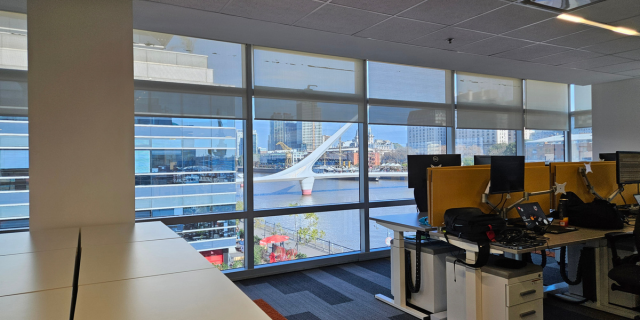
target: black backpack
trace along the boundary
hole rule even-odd
[[[445,239],[448,235],[452,235],[462,239],[473,241],[478,243],[479,253],[476,263],[472,264],[468,264],[460,260],[457,261],[475,269],[483,266],[487,263],[490,253],[490,242],[495,240],[489,237],[492,230],[494,235],[497,235],[506,228],[506,221],[497,214],[485,214],[478,208],[469,207],[467,208],[454,208],[446,210],[444,215],[445,225]]]
[[[624,217],[617,209],[616,205],[605,200],[595,199],[590,203],[585,203],[576,195],[572,192],[568,192],[560,198],[567,199],[565,216],[569,218],[569,224],[577,227],[581,227],[606,230],[615,230],[624,228]]]

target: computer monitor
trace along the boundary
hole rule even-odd
[[[491,181],[489,193],[492,194],[498,194],[518,192],[524,192],[525,160],[525,156],[498,156],[496,157],[492,157],[491,162]]]
[[[617,182],[619,185],[640,183],[640,152],[618,151],[616,154],[616,174]]]
[[[604,161],[616,161],[616,153],[600,153],[598,158]]]
[[[408,155],[408,188],[426,188],[427,186],[426,174],[428,168],[442,166],[442,167],[455,166],[461,166],[461,154],[437,154],[433,155]]]
[[[486,165],[491,164],[491,157],[493,156],[485,155],[475,155],[474,158],[474,165]]]

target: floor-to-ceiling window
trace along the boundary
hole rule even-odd
[[[571,153],[572,161],[584,161],[599,160],[592,153],[592,117],[591,113],[592,105],[591,86],[585,86],[571,85],[570,95],[571,94]]]
[[[525,153],[526,160],[530,162],[556,162],[565,160],[565,133],[569,130],[568,123],[569,99],[569,88],[567,84],[555,83],[530,80],[525,80],[526,87],[525,122],[526,131],[524,131]]]

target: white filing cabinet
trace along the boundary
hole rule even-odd
[[[458,320],[462,320],[467,319],[467,306],[466,299],[467,295],[466,290],[466,265],[454,262],[459,258],[465,260],[464,256],[457,257],[453,256],[446,256],[446,280],[447,290],[446,294],[447,298],[447,319]]]
[[[487,265],[481,268],[482,274],[482,309],[483,319],[502,320],[543,320],[543,294],[542,267],[528,263],[526,267],[519,269],[509,269],[498,267],[494,265],[496,259],[492,258]]]
[[[456,247],[440,241],[433,241],[428,243],[423,243],[421,247],[421,284],[419,293],[411,293],[408,297],[408,302],[418,307],[433,313],[436,313],[447,310],[447,290],[445,274],[446,274],[445,262],[446,256],[451,254],[452,251],[459,251],[460,249]],[[415,284],[415,269],[416,247],[415,242],[405,241],[405,248],[409,250],[411,257],[411,271],[412,279]],[[397,261],[392,260],[392,272],[404,272],[404,270],[397,270]],[[392,286],[392,294],[395,294]]]

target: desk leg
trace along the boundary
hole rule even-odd
[[[465,278],[466,284],[466,300],[467,304],[466,315],[468,320],[482,320],[482,293],[481,270],[480,268],[474,269],[475,268],[466,267],[466,274]],[[471,264],[476,262],[478,253],[467,250],[466,253],[466,262]]]
[[[402,231],[394,231],[394,237],[393,244],[390,249],[393,268],[392,267],[391,282],[392,291],[394,295],[393,299],[380,294],[375,295],[375,298],[420,319],[424,319],[430,316],[407,306],[406,301],[407,297],[406,293],[405,270],[405,257],[404,234]]]

